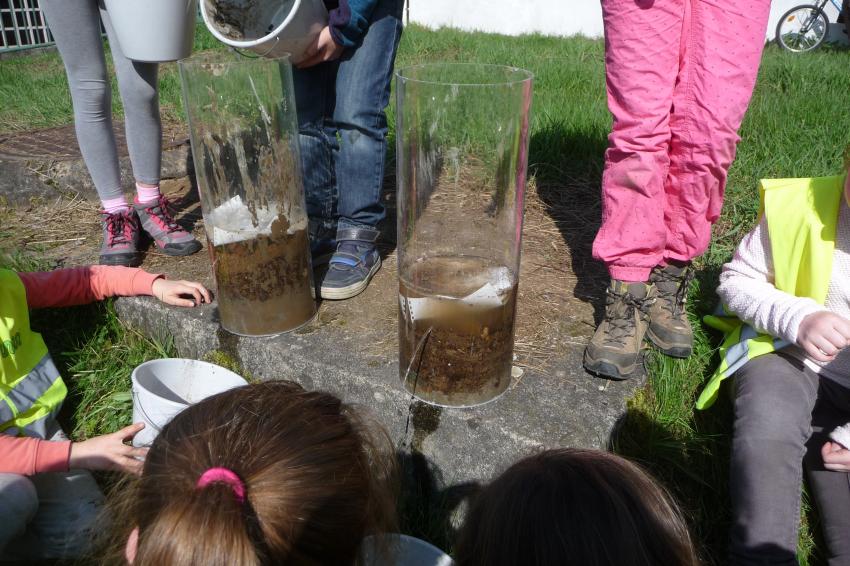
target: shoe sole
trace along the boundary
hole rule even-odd
[[[131,257],[114,254],[115,255],[99,256],[99,265],[112,266],[137,267],[141,265],[142,261],[140,254],[136,254]]]
[[[647,330],[646,337],[649,341],[665,355],[672,357],[684,359],[690,357],[693,351],[692,346],[670,343],[666,342],[653,333],[651,328]]]
[[[159,251],[166,255],[177,257],[192,255],[202,249],[202,244],[196,240],[193,244],[187,244],[185,248],[177,249],[167,249],[166,247],[160,246],[157,242],[156,246]]]
[[[381,267],[380,257],[366,277],[362,280],[354,284],[344,287],[339,288],[333,287],[320,287],[320,296],[322,299],[337,300],[344,300],[356,296],[366,289],[374,275]]]
[[[623,371],[615,365],[609,362],[602,360],[590,360],[585,352],[583,365],[586,370],[597,375],[620,381],[630,379],[634,374],[637,368],[637,362],[634,364],[623,369],[629,370]]]

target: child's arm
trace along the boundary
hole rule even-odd
[[[786,340],[791,343],[797,343],[800,324],[810,314],[829,311],[812,299],[798,297],[779,290],[775,286],[770,244],[766,221],[763,217],[757,226],[741,241],[731,261],[724,265],[717,293],[727,309],[758,330]]]
[[[115,433],[100,436],[81,442],[59,441],[50,441],[25,437],[16,437],[0,433],[0,473],[13,473],[28,476],[39,473],[67,471],[71,468],[122,471],[129,473],[140,473],[143,461],[139,459],[146,455],[148,449],[132,447],[123,443],[130,440],[145,426],[138,422]]]
[[[212,301],[209,292],[199,283],[184,281],[166,281],[162,275],[150,274],[140,269],[114,266],[87,266],[83,267],[43,272],[18,273],[26,290],[28,305],[33,308],[68,306],[90,303],[114,296],[128,296],[151,295],[168,304],[183,306],[193,306]],[[194,300],[181,298],[181,295],[192,295]]]
[[[35,438],[15,437],[0,433],[0,473],[11,473],[29,476],[38,473],[67,471],[71,446],[71,441],[53,442]]]

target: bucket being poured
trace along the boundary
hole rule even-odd
[[[292,64],[297,64],[303,60],[308,46],[328,23],[328,12],[322,0],[201,0],[201,11],[204,22],[209,30],[217,39],[230,46],[250,50],[262,56],[274,58],[290,53]]]
[[[180,60],[191,55],[197,11],[197,0],[104,0],[106,9],[123,53],[128,59],[144,62],[163,62]]]
[[[135,368],[131,375],[133,404],[133,422],[144,422],[146,427],[133,438],[133,446],[150,446],[162,428],[175,416],[189,406],[213,395],[248,384],[241,376],[214,364],[190,359],[167,358],[148,361]]]

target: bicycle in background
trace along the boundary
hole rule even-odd
[[[814,4],[805,4],[794,7],[789,10],[780,18],[776,28],[775,40],[780,47],[791,52],[800,53],[812,51],[820,47],[827,38],[829,27],[829,19],[824,9],[828,1],[840,12],[839,20],[844,22],[846,34],[850,25],[847,20],[848,0],[840,4],[838,0],[819,0]]]

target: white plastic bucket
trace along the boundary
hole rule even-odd
[[[431,544],[417,538],[401,534],[385,534],[365,538],[361,547],[360,558],[364,566],[450,566],[454,564],[450,556]],[[383,552],[381,547],[385,547],[388,552]]]
[[[128,59],[145,62],[159,62],[174,61],[185,58],[191,54],[197,13],[197,0],[105,0],[105,5],[122,51]]]
[[[306,49],[328,22],[328,14],[323,0],[201,0],[201,11],[204,22],[212,34],[219,40],[232,47],[250,50],[264,57],[279,57],[289,52],[292,64],[297,64],[304,59]]]
[[[134,437],[133,446],[150,446],[161,429],[175,416],[189,406],[213,395],[248,384],[241,376],[214,364],[195,360],[178,358],[168,358],[148,361],[135,368],[131,375],[133,404],[133,422],[145,422],[145,428]]]

